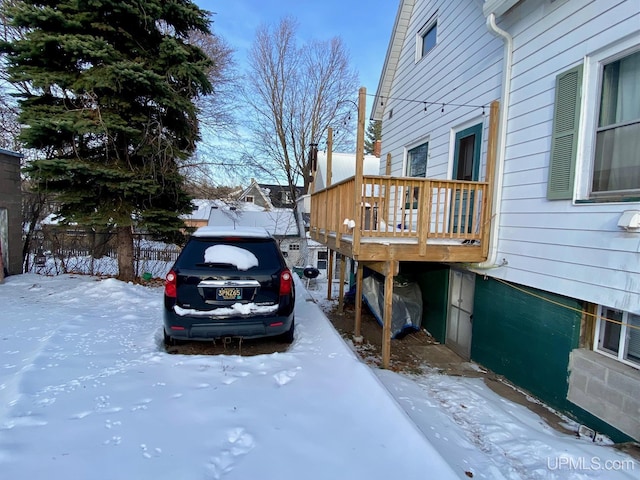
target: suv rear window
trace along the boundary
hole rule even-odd
[[[267,238],[244,238],[240,237],[226,238],[220,238],[192,237],[185,246],[179,258],[176,263],[176,268],[190,268],[200,265],[205,265],[205,251],[210,247],[214,245],[227,245],[247,250],[253,254],[258,260],[258,266],[249,268],[248,270],[259,269],[277,270],[282,267],[277,244],[273,239]],[[232,261],[228,267],[232,270],[238,270]]]

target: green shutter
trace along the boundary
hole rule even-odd
[[[569,199],[573,198],[577,143],[580,111],[580,95],[583,67],[580,65],[561,74],[556,77],[555,108],[553,123],[552,140],[547,194],[547,198],[551,200]]]

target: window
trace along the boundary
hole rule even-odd
[[[327,251],[318,251],[317,256],[317,269],[322,270],[326,270],[327,268],[327,262],[328,256]]]
[[[289,244],[289,248],[288,246],[289,251],[299,251],[300,249],[300,245],[297,243],[296,243]]]
[[[418,34],[416,54],[416,62],[422,58],[430,51],[436,46],[437,40],[437,22],[429,20],[425,25]]]
[[[246,196],[245,198],[245,202],[250,203],[254,203],[254,197],[252,196]]]
[[[640,50],[622,58],[604,65],[602,71],[601,88],[593,170],[592,193],[597,196],[603,193],[623,195],[628,192],[640,193]]]
[[[426,169],[428,153],[428,141],[407,151],[407,158],[406,175],[412,177],[426,177]],[[417,208],[417,204],[419,197],[419,188],[417,187],[407,189],[405,201],[406,208]]]
[[[621,201],[640,198],[640,54],[637,38],[629,38],[587,57],[584,63],[558,75],[556,79],[555,102],[547,196],[549,200],[574,199],[574,187],[579,188],[575,198],[579,201]]]
[[[426,177],[426,170],[428,151],[428,142],[427,142],[407,151],[407,164],[406,175],[413,177]]]
[[[631,313],[602,306],[599,309],[599,314],[596,329],[595,349],[603,353],[613,356],[619,360],[636,366],[640,366],[640,316]]]
[[[281,202],[285,204],[293,203],[292,202],[291,192],[287,191],[281,191]]]

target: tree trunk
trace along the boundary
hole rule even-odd
[[[133,233],[132,235],[131,226],[124,226],[120,227],[117,227],[117,247],[118,269],[118,279],[126,282],[133,281],[135,277],[134,264]]]

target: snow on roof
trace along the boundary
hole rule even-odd
[[[229,228],[229,226],[206,226],[198,228],[192,235],[196,237],[210,237],[233,236],[237,236],[259,238],[266,238],[271,236],[269,232],[265,228],[247,227],[238,226],[234,228]]]
[[[193,199],[192,203],[194,206],[194,210],[189,214],[179,216],[184,219],[203,220],[207,220],[209,217],[211,209],[215,207],[221,207],[227,205],[224,201],[217,199],[209,200],[211,199]]]
[[[331,184],[337,183],[345,179],[355,175],[355,153],[338,153],[334,152],[332,155],[332,169]],[[318,152],[318,169],[315,176],[314,191],[317,191],[326,187],[327,156],[325,152]],[[373,155],[364,155],[363,174],[368,175],[380,175],[380,158]]]
[[[269,211],[239,210],[233,210],[226,208],[221,208],[217,209],[212,209],[208,222],[209,226],[230,227],[261,227],[274,236],[298,236],[298,231],[297,225],[292,209],[273,209]]]

